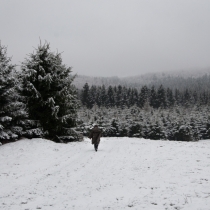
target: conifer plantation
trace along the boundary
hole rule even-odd
[[[82,89],[78,89],[78,97],[80,98],[83,108],[79,110],[78,131],[82,131],[87,136],[92,123],[98,123],[103,129],[103,135],[114,137],[114,136],[121,137],[125,136],[152,139],[183,140],[184,141],[196,141],[200,139],[210,139],[210,116],[209,112],[210,98],[210,92],[208,87],[209,75],[202,78],[194,79],[194,83],[185,83],[185,88],[164,87],[163,85],[144,85],[139,89],[123,85],[113,86],[110,85],[106,87],[104,85],[100,86],[85,84]]]

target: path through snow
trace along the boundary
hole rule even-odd
[[[27,210],[44,209],[42,210],[85,209],[97,210],[104,209],[120,209],[176,210],[180,209],[199,210],[210,210],[210,140],[195,142],[161,141],[157,141],[133,138],[102,138],[98,153],[94,151],[93,147],[88,139],[83,142],[77,142],[66,144],[58,144],[42,139],[23,140],[13,143],[0,146],[0,209],[13,210]]]

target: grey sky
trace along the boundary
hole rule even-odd
[[[23,61],[27,54],[31,53],[39,43],[39,36],[43,42],[46,40],[51,43],[51,51],[63,52],[62,57],[65,64],[73,67],[73,73],[95,76],[127,76],[138,75],[147,72],[155,72],[159,71],[202,68],[210,67],[210,0],[73,0],[0,0],[0,39],[2,44],[8,46],[8,55],[13,57],[13,63],[19,64]]]

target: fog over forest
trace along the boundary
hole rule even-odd
[[[192,80],[189,82],[193,83],[198,78],[206,77],[205,76],[210,74],[210,68],[205,68],[203,69],[194,69],[178,71],[179,70],[175,71],[166,72],[146,73],[134,76],[120,77],[114,76],[116,77],[94,77],[83,75],[76,75],[76,76],[73,83],[77,88],[81,89],[84,85],[86,82],[90,85],[104,85],[107,87],[110,85],[115,86],[117,85],[121,85],[129,87],[140,88],[144,85],[158,85],[163,84],[173,89],[174,88],[179,87],[187,87],[188,83],[186,85],[186,81]],[[192,89],[193,84],[190,84]]]

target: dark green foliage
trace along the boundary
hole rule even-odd
[[[97,93],[99,92],[96,87],[97,86],[91,86],[88,96],[89,96],[88,99],[87,103],[89,108],[92,108],[95,103],[99,103],[100,99],[99,100],[100,94]]]
[[[173,107],[175,102],[175,101],[172,90],[168,88],[167,89],[166,94],[166,98],[167,102],[166,100],[166,106],[169,107]]]
[[[101,106],[105,106],[107,102],[107,98],[108,98],[106,93],[106,89],[104,85],[102,85],[101,90],[99,94],[100,94],[100,100],[101,98],[100,103]]]
[[[166,108],[167,103],[166,102],[166,93],[164,88],[162,85],[158,88],[157,93],[157,107]]]
[[[162,130],[161,126],[157,123],[153,124],[150,125],[150,130],[147,135],[147,138],[155,140],[165,139],[166,138],[165,134]]]
[[[108,127],[104,130],[103,135],[105,137],[116,137],[116,132],[117,134],[116,129],[116,128],[109,126],[111,127]]]
[[[89,99],[90,98],[89,91],[89,87],[88,83],[85,83],[85,84],[82,91],[81,96],[81,100],[82,104],[86,106],[87,108],[91,108],[91,107]]]
[[[158,108],[157,94],[156,90],[154,86],[152,86],[150,93],[150,99],[149,97],[150,105],[151,107]]]
[[[23,129],[20,125],[20,120],[26,117],[27,115],[24,105],[21,101],[17,90],[19,89],[18,86],[19,83],[16,76],[15,70],[15,66],[11,64],[11,58],[7,57],[7,48],[1,45],[1,42],[0,45],[0,141],[4,143],[18,139],[22,134]]]
[[[76,97],[75,89],[72,84],[74,77],[70,75],[71,71],[71,68],[67,68],[62,62],[61,54],[51,52],[49,44],[45,43],[44,45],[40,44],[34,53],[30,54],[29,56],[22,65],[23,89],[22,93],[27,99],[27,106],[29,111],[29,115],[31,119],[40,121],[41,125],[45,131],[47,131],[49,138],[53,138],[57,135],[65,135],[67,129],[75,125],[77,107],[78,105]]]
[[[115,103],[115,99],[114,92],[112,86],[110,86],[108,87],[107,96],[107,101],[106,106],[109,107],[113,107]]]
[[[103,136],[114,137],[118,136],[116,137],[126,136],[127,130],[123,129],[124,128],[118,129],[118,124],[119,122],[115,119],[113,119],[109,125],[103,129]],[[101,124],[101,127],[103,127],[103,121]],[[124,134],[122,133],[125,132]]]
[[[129,127],[128,136],[131,137],[140,137],[141,135],[141,128],[140,124],[136,123],[132,123]]]
[[[120,126],[118,134],[119,132],[119,135],[117,136],[122,137],[128,136],[128,128],[125,126]]]
[[[138,105],[140,108],[143,108],[145,104],[149,97],[149,90],[147,86],[143,86],[141,89],[139,96]]]
[[[194,140],[191,127],[190,126],[182,125],[181,127],[180,125],[178,132],[175,133],[175,140],[186,141],[192,141]]]
[[[83,88],[80,92],[79,97],[83,105],[90,109],[96,104],[100,107],[115,107],[121,108],[130,107],[136,105],[141,108],[144,109],[149,106],[155,109],[159,109],[159,108],[163,109],[170,108],[177,106],[181,106],[187,108],[192,107],[196,105],[206,105],[210,104],[210,91],[205,91],[198,94],[197,91],[193,91],[186,89],[183,91],[176,89],[174,90],[169,88],[165,89],[161,84],[157,89],[154,85],[150,88],[144,85],[139,91],[135,88],[128,88],[124,86],[119,85],[114,87],[110,86],[107,89],[104,85],[100,86],[91,85],[91,87],[86,83]]]

